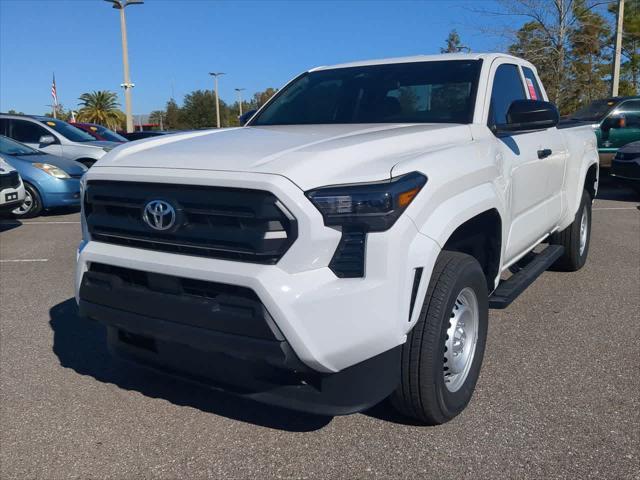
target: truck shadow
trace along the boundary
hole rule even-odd
[[[79,317],[75,300],[71,298],[52,307],[50,311],[50,326],[54,334],[53,351],[63,367],[69,368],[82,375],[88,375],[103,383],[113,384],[123,389],[136,391],[152,398],[161,398],[180,406],[187,406],[232,419],[270,428],[294,432],[304,432],[318,430],[331,422],[332,418],[296,412],[266,405],[211,389],[189,382],[118,360],[111,356],[108,350],[106,338],[106,329],[99,324]]]
[[[0,233],[8,231],[16,228],[22,225],[20,221],[7,216],[0,216]]]

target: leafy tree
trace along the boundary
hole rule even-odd
[[[184,104],[182,110],[183,117],[186,124],[191,128],[199,128],[212,127],[216,125],[216,115],[215,96],[210,90],[198,90],[187,94],[184,98]]]
[[[100,124],[116,130],[122,124],[124,116],[123,112],[118,108],[117,93],[109,91],[93,91],[95,92],[82,94],[79,98],[81,107],[76,118],[80,121]]]
[[[173,98],[171,98],[166,105],[164,117],[164,128],[172,130],[178,130],[182,129],[189,128],[189,126],[185,125],[181,109]]]
[[[608,44],[611,37],[611,30],[606,18],[595,11],[586,8],[584,0],[574,0],[573,8],[576,21],[571,30],[568,57],[570,61],[569,71],[570,81],[565,93],[567,98],[563,105],[566,111],[573,111],[581,106],[608,95],[609,83],[606,79],[610,73],[611,67],[611,57],[608,53]]]
[[[23,112],[19,112],[13,109],[10,109],[7,113],[11,115],[24,115],[24,113]]]
[[[278,89],[272,88],[270,87],[265,90],[261,92],[258,92],[253,95],[252,100],[253,108],[258,108],[265,104],[271,97],[277,93]]]
[[[72,115],[71,110],[66,110],[62,104],[58,104],[56,112],[56,118],[67,122],[72,120]],[[53,110],[53,108],[51,111],[43,113],[45,114],[43,115],[49,117],[53,118],[54,117]]]
[[[500,0],[502,10],[495,12],[486,11],[482,13],[498,16],[509,16],[526,19],[526,23],[515,33],[514,41],[508,51],[521,56],[535,64],[541,74],[551,101],[557,104],[562,112],[570,108],[568,92],[573,89],[570,83],[573,72],[570,65],[571,37],[579,23],[579,17],[603,4],[601,0]],[[529,45],[530,40],[535,45]],[[575,7],[580,3],[580,8]]]
[[[463,46],[459,35],[455,29],[454,29],[449,32],[447,39],[445,40],[446,46],[440,49],[440,53],[456,53],[462,50],[469,50],[468,47]]]
[[[624,10],[623,29],[622,52],[621,78],[619,91],[621,95],[635,95],[640,94],[640,0],[626,0]],[[608,10],[615,16],[617,13],[617,2],[609,5]],[[611,40],[613,46],[615,39]]]

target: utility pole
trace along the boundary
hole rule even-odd
[[[624,12],[624,0],[618,0],[618,7],[616,27],[616,37],[614,59],[612,77],[612,86],[611,95],[614,97],[618,96],[619,92],[620,67],[621,57],[623,28]]]
[[[216,113],[216,118],[217,126],[218,130],[221,127],[220,120],[219,104],[218,85],[218,77],[223,75],[226,73],[222,72],[210,72],[209,74],[214,77],[214,91],[215,95]]]
[[[120,11],[120,18],[123,59],[124,81],[120,86],[124,88],[125,96],[126,130],[129,134],[134,131],[132,111],[131,90],[135,85],[130,80],[128,53],[128,47],[125,12],[125,8],[130,5],[142,4],[144,0],[104,0],[113,4],[113,8]]]
[[[242,116],[242,103],[241,92],[246,89],[244,88],[235,88],[236,93],[237,92],[239,111],[239,116]]]

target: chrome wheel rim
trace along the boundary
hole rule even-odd
[[[580,242],[579,253],[581,257],[585,250],[587,242],[588,232],[588,217],[587,208],[586,205],[583,209],[581,218],[580,227]]]
[[[25,198],[24,203],[12,211],[13,214],[18,215],[23,215],[29,212],[33,207],[34,201],[32,196],[29,191],[25,189]]]
[[[472,365],[475,354],[478,336],[479,310],[477,298],[474,291],[467,286],[458,294],[449,318],[449,327],[446,334],[445,340],[443,373],[445,386],[451,393],[459,390],[465,382]]]

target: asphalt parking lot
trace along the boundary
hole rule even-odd
[[[0,221],[0,478],[139,478],[143,477],[300,478],[604,478],[627,479],[640,477],[640,203],[637,197],[606,182],[594,206],[591,251],[587,266],[578,273],[547,272],[507,310],[491,312],[487,352],[477,391],[468,409],[454,421],[436,428],[409,424],[384,405],[362,414],[331,418],[311,416],[256,404],[116,361],[107,352],[103,327],[77,317],[73,295],[75,248],[80,239],[79,213],[50,215],[23,222]]]

